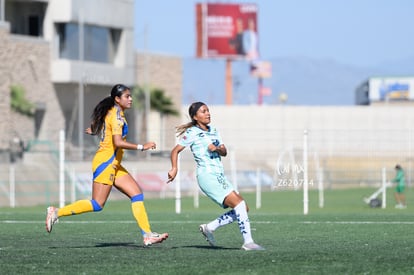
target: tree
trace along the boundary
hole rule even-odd
[[[152,91],[151,89],[151,94],[150,101],[151,109],[158,111],[161,115],[162,116],[166,116],[171,115],[178,116],[179,112],[174,108],[172,100],[170,97],[166,97],[164,91],[161,89],[153,89]]]
[[[154,88],[150,90],[150,109],[157,111],[160,115],[160,120],[161,124],[160,129],[160,141],[161,149],[163,149],[164,144],[164,122],[165,116],[173,115],[178,117],[179,113],[174,107],[173,102],[171,98],[166,96],[164,90],[159,88]],[[137,86],[132,89],[133,102],[134,106],[139,112],[143,113],[143,133],[147,133],[148,128],[145,110],[145,97],[146,93],[144,88],[140,86]]]
[[[179,112],[175,109],[174,108],[173,103],[170,97],[166,97],[164,91],[160,89],[155,89],[151,91],[151,108],[156,110],[159,112],[160,116],[160,149],[163,150],[165,146],[165,126],[164,128],[165,117],[171,115],[178,116]]]

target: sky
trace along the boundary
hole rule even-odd
[[[414,57],[414,30],[413,26],[414,0],[289,0],[207,1],[181,0],[135,0],[135,6],[134,43],[137,50],[147,50],[151,52],[179,56],[184,58],[195,57],[195,7],[196,3],[210,2],[215,3],[255,3],[258,7],[258,26],[260,55],[262,60],[281,57],[302,57],[332,60],[343,64],[364,67],[374,66],[380,63]]]

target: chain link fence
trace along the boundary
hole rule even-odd
[[[382,169],[386,168],[388,181],[394,177],[394,167],[398,163],[405,169],[408,186],[411,182],[413,166],[413,150],[411,142],[411,131],[407,129],[378,130],[374,133],[364,129],[352,130],[318,129],[307,130],[301,129],[285,131],[264,131],[260,136],[255,132],[240,135],[237,130],[223,129],[223,138],[229,152],[227,157],[222,158],[228,179],[241,190],[253,191],[260,182],[262,192],[292,189],[301,189],[303,182],[303,173],[307,169],[310,188],[316,188],[321,181],[325,188],[375,187],[380,186],[382,179]],[[2,164],[0,170],[0,206],[10,206],[12,202],[16,206],[55,203],[59,197],[59,169],[57,143],[53,141],[36,141],[20,156],[11,157],[12,152],[1,152]],[[174,196],[176,191],[174,184],[165,185],[170,163],[168,154],[161,155],[156,152],[146,154],[133,151],[126,155],[124,164],[145,191],[146,195],[159,197]],[[66,201],[90,197],[92,180],[90,160],[79,162],[68,159],[65,163]],[[198,191],[195,179],[195,164],[190,151],[186,149],[181,155],[180,168],[182,195],[191,195]],[[307,148],[307,167],[304,166],[304,148]],[[123,196],[115,190],[111,196],[115,198]],[[259,143],[267,146],[254,146]]]

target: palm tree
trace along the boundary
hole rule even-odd
[[[158,88],[151,90],[150,104],[151,102],[151,109],[158,111],[161,115],[165,116],[172,115],[176,116],[180,113],[174,108],[172,100],[170,97],[166,97],[165,94],[164,90]]]
[[[160,118],[160,149],[163,150],[165,146],[165,126],[164,128],[165,121],[165,117],[170,115],[177,116],[179,115],[179,112],[174,108],[172,100],[170,97],[167,97],[162,89],[156,89],[158,88],[151,90],[151,95],[150,100],[151,104],[151,109],[153,109],[159,112]]]
[[[160,118],[160,149],[164,148],[165,135],[164,126],[164,121],[165,117],[170,115],[177,116],[180,114],[174,107],[173,102],[171,98],[166,96],[164,90],[159,88],[154,88],[150,90],[150,109],[159,112]],[[147,133],[148,129],[146,114],[145,109],[145,98],[146,92],[144,88],[140,86],[137,86],[133,88],[132,95],[134,104],[134,108],[138,110],[142,114],[143,124],[141,135],[142,141],[147,137],[143,137],[144,133]]]

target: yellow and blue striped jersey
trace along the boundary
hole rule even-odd
[[[109,165],[114,165],[119,166],[121,162],[123,155],[123,148],[116,148],[113,142],[113,135],[121,135],[125,141],[128,130],[128,126],[123,110],[117,105],[116,105],[109,110],[105,118],[105,122],[102,130],[101,131],[100,142],[99,147],[97,151],[93,161],[93,166],[97,168],[93,170],[94,176],[98,174]]]

